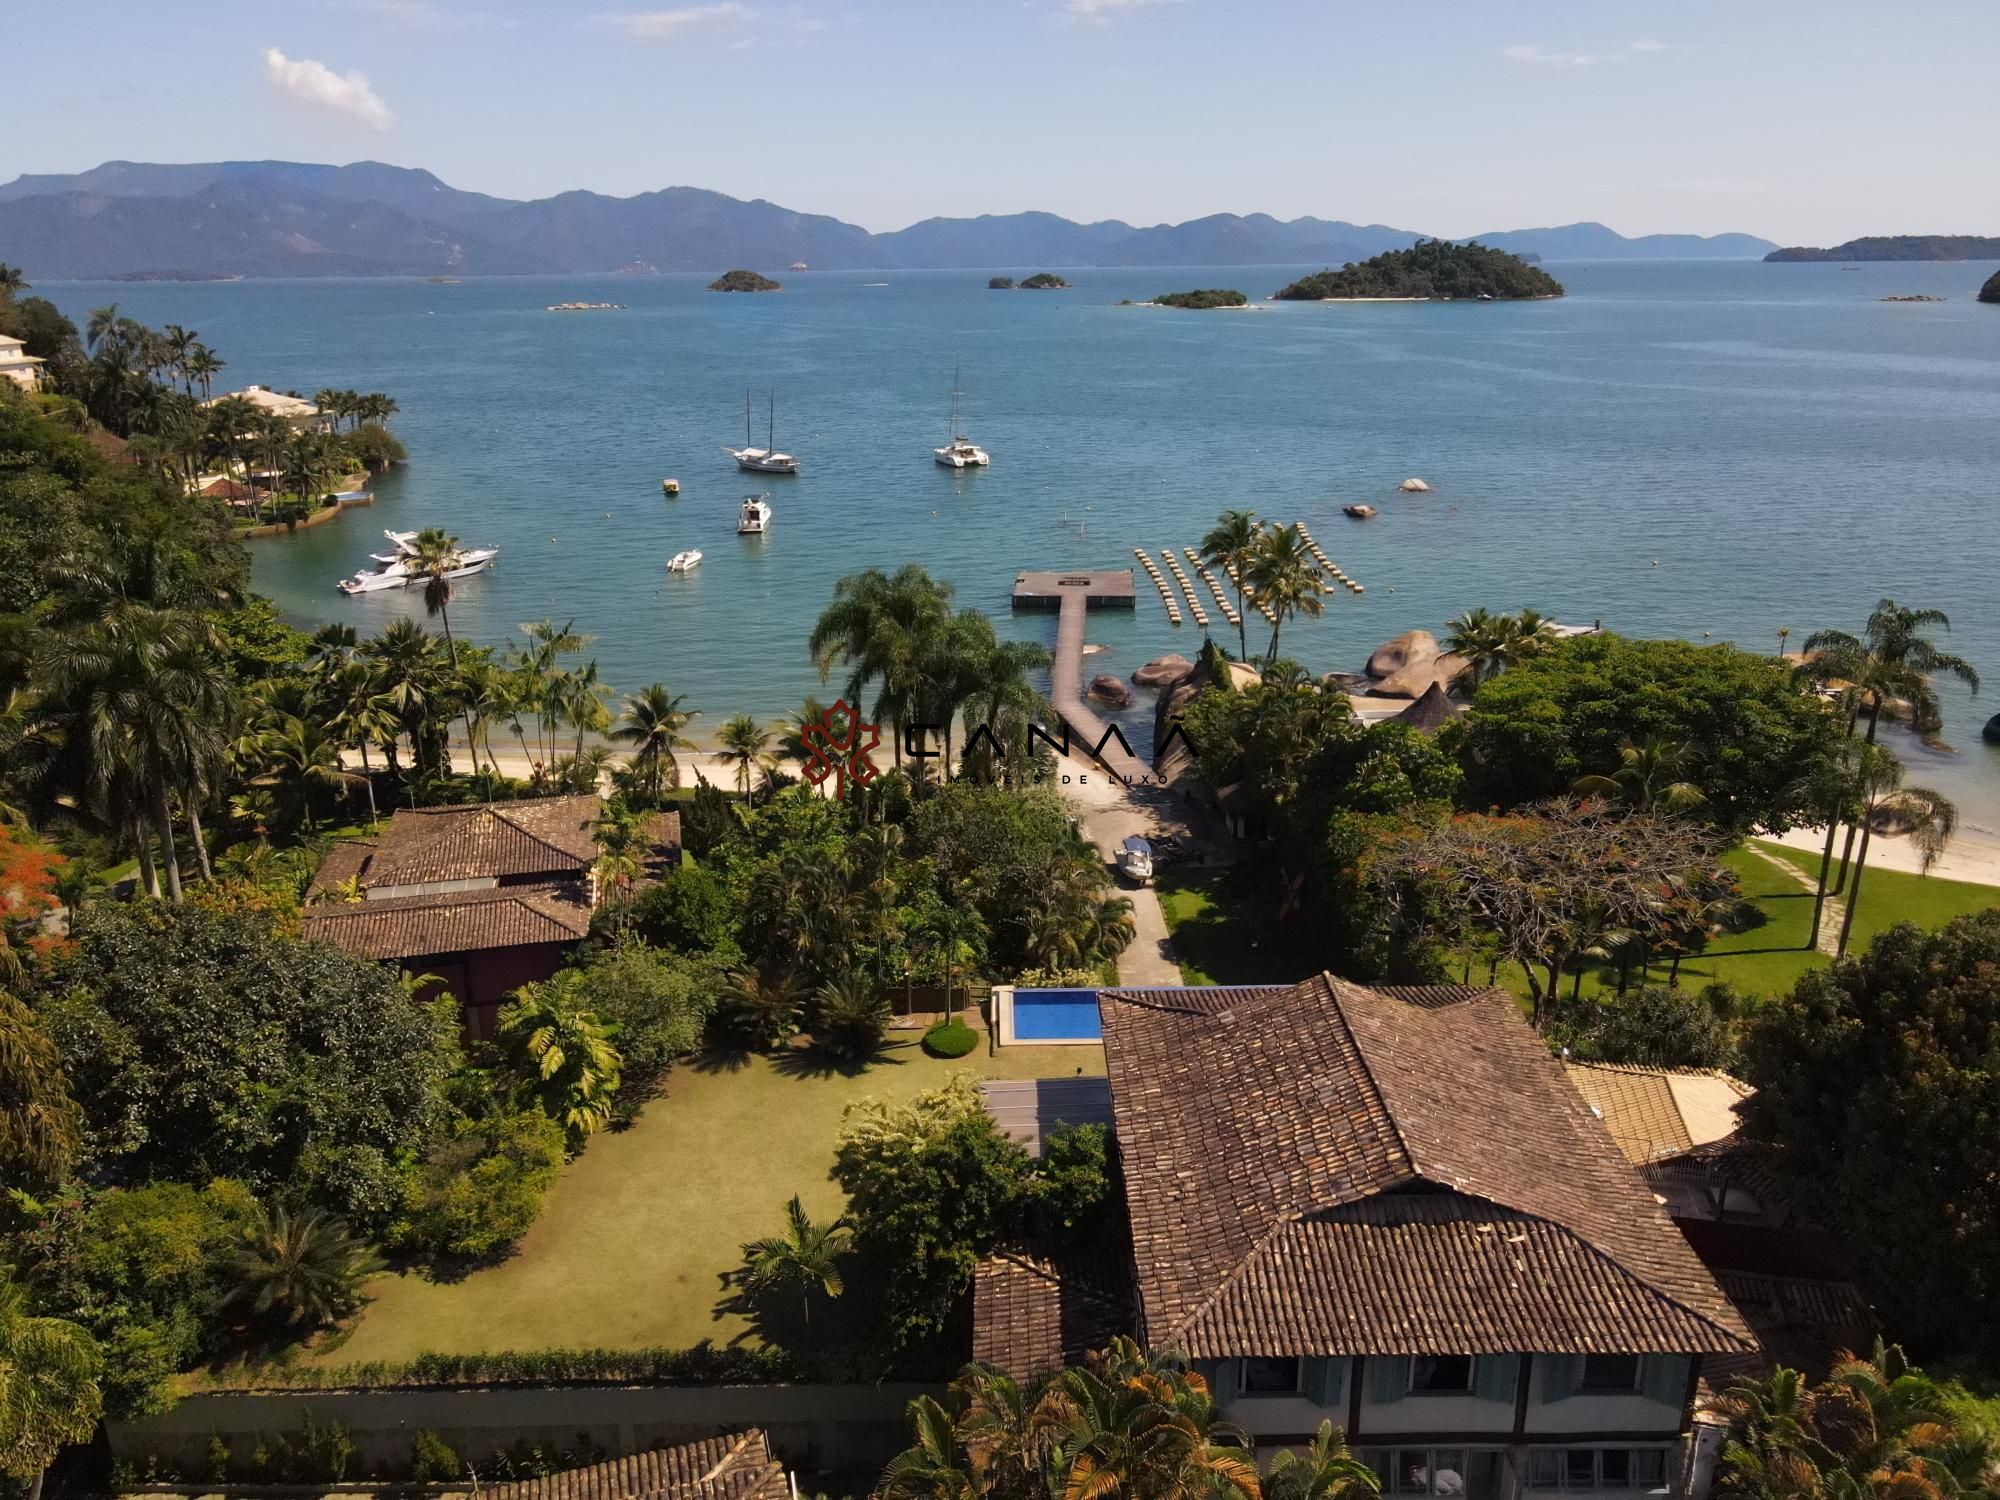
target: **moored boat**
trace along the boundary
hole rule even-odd
[[[667,569],[670,573],[689,573],[702,562],[703,554],[697,549],[689,549],[675,554],[668,562]]]
[[[779,474],[798,474],[799,462],[794,456],[775,450],[775,392],[771,395],[767,443],[762,449],[751,445],[751,397],[746,391],[745,404],[746,436],[745,446],[739,449],[723,445],[723,450],[735,460],[741,470],[748,472]]]
[[[962,392],[959,387],[959,372],[955,366],[953,400],[947,445],[933,450],[936,461],[939,465],[954,469],[989,466],[990,459],[986,451],[970,441],[962,430],[961,408]]]
[[[767,529],[773,514],[767,494],[747,497],[742,503],[737,530],[739,535],[762,535]]]
[[[413,566],[417,532],[385,530],[384,534],[395,548],[390,554],[370,554],[370,560],[376,567],[361,570],[351,577],[339,581],[336,586],[343,594],[352,595],[408,586],[426,580],[429,575]],[[448,579],[464,578],[484,571],[497,556],[499,548],[460,549],[452,555],[451,562],[443,576]]]

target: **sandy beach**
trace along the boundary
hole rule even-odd
[[[2000,831],[1981,825],[1963,825],[1929,873],[1941,878],[2000,887]],[[1906,835],[1876,835],[1871,839],[1867,865],[1913,874],[1920,873],[1921,861]],[[1796,829],[1781,835],[1758,835],[1768,840],[1817,855],[1825,848],[1825,828],[1813,829]],[[1845,839],[1844,833],[1836,843],[1836,858]]]

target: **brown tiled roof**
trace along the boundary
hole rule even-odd
[[[784,1468],[772,1458],[763,1432],[754,1429],[628,1456],[539,1478],[486,1487],[486,1500],[790,1500],[790,1486]]]
[[[973,1279],[973,1358],[1025,1382],[1080,1362],[1086,1353],[1103,1348],[1114,1335],[1131,1332],[1134,1321],[1129,1273],[1106,1259],[1073,1254],[1050,1256],[1017,1249],[998,1253],[980,1262]]]
[[[1798,1370],[1814,1380],[1822,1379],[1843,1352],[1869,1350],[1879,1327],[1864,1294],[1853,1283],[1725,1269],[1715,1272],[1718,1284],[1756,1335],[1761,1352],[1704,1361],[1703,1381],[1714,1390],[1724,1389],[1736,1375],[1760,1376],[1781,1365]]]
[[[1100,1008],[1132,1228],[1139,1305],[1146,1342],[1201,1356],[1452,1352],[1697,1352],[1747,1347],[1749,1332],[1504,994],[1456,985],[1372,990],[1323,976],[1289,989],[1106,991]]]
[[[583,871],[597,856],[592,827],[603,807],[599,796],[588,794],[469,806],[397,811],[382,832],[363,878],[369,887]]]
[[[1610,1064],[1569,1062],[1563,1066],[1586,1105],[1594,1110],[1630,1163],[1641,1164],[1683,1155],[1694,1148],[1722,1140],[1734,1133],[1733,1105],[1753,1092],[1749,1087],[1721,1072],[1648,1068]]]
[[[530,885],[381,899],[354,903],[322,902],[308,907],[303,916],[304,937],[336,946],[358,957],[379,960],[402,959],[525,945],[574,942],[588,934],[592,911],[559,885]]]
[[[371,839],[338,840],[329,848],[307,888],[306,899],[311,901],[348,882],[360,880],[376,848],[376,842]]]

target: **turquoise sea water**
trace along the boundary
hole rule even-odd
[[[229,361],[223,385],[386,390],[413,462],[378,485],[379,502],[305,534],[255,543],[255,583],[301,623],[343,619],[368,632],[423,605],[414,594],[343,598],[332,589],[393,528],[435,525],[504,550],[494,573],[462,584],[451,617],[462,635],[504,645],[524,622],[551,615],[594,633],[603,676],[623,691],[660,679],[704,711],[697,730],[740,710],[775,715],[822,688],[804,655],[805,635],[838,576],[866,566],[922,562],[1015,633],[1052,639],[1052,616],[1007,617],[1016,569],[1131,566],[1131,547],[1190,546],[1225,505],[1303,521],[1367,594],[1329,597],[1324,619],[1286,627],[1287,652],[1317,669],[1354,668],[1382,638],[1483,605],[1773,651],[1778,628],[1858,627],[1881,594],[1947,609],[1954,645],[1995,681],[1979,701],[1947,687],[1951,757],[1917,753],[1912,778],[1952,791],[1977,823],[2000,823],[2000,753],[1979,744],[1978,726],[2000,701],[2000,310],[1972,300],[1992,265],[1776,265],[1709,262],[1552,264],[1569,297],[1533,304],[1261,304],[1255,311],[1194,313],[1113,305],[1188,286],[1236,286],[1259,299],[1290,276],[1277,268],[1074,272],[1069,292],[988,292],[984,272],[794,274],[780,296],[722,296],[683,276],[170,284],[54,284],[41,288],[74,318],[110,300],[147,322],[188,324]],[[1123,674],[1167,649],[1192,654],[1200,630],[1171,627],[1143,574],[1136,613],[1095,617],[1093,667]],[[804,475],[750,483],[718,449],[741,438],[744,389],[778,391],[778,445],[802,458]],[[962,363],[969,434],[994,454],[992,470],[956,476],[937,467],[954,363]],[[777,516],[761,541],[733,535],[740,498],[768,488]],[[544,306],[569,299],[626,302],[625,311],[555,314]],[[668,578],[665,559],[688,546],[707,554],[694,576]],[[1882,295],[1926,292],[1949,301],[1888,305]],[[1382,511],[1364,524],[1339,514],[1355,500]],[[1434,492],[1404,497],[1393,486],[1415,474]]]

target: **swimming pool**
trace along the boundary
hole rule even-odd
[[[1102,1038],[1097,991],[1093,989],[1017,989],[1013,990],[1011,1038],[1018,1042],[1099,1042]]]

